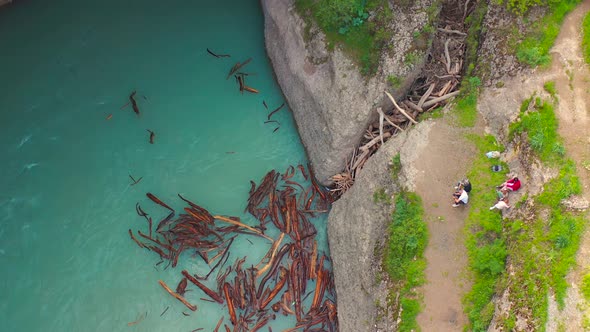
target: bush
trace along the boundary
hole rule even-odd
[[[480,273],[486,273],[492,276],[498,275],[504,271],[504,266],[507,253],[505,246],[503,241],[497,238],[492,244],[481,247],[476,253],[474,265],[474,269]]]

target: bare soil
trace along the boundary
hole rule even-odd
[[[464,139],[464,130],[454,126],[447,119],[439,121],[433,126],[428,139],[429,144],[420,155],[414,166],[416,170],[415,189],[422,199],[430,237],[425,253],[427,264],[425,272],[426,282],[421,291],[424,296],[424,307],[417,319],[422,331],[461,331],[467,320],[462,308],[461,300],[469,286],[466,282],[464,271],[467,265],[467,254],[463,241],[464,237],[462,232],[470,205],[452,208],[452,198],[453,188],[458,181],[464,178],[475,152],[473,145]]]
[[[559,100],[556,112],[559,119],[559,133],[563,137],[568,157],[574,160],[583,186],[583,196],[590,201],[590,170],[584,168],[590,160],[590,114],[587,101],[590,101],[590,71],[584,61],[581,47],[582,39],[582,21],[585,15],[590,9],[590,0],[586,0],[566,18],[552,52],[553,56],[552,67],[548,73],[556,83],[557,92]],[[567,280],[570,285],[567,293],[566,304],[563,310],[558,310],[554,300],[550,300],[549,320],[546,331],[557,331],[560,325],[565,327],[566,331],[582,331],[584,315],[588,315],[588,303],[581,298],[579,291],[581,277],[588,272],[590,265],[590,228],[587,227],[577,257],[577,265],[568,276]]]

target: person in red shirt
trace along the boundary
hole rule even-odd
[[[518,178],[517,176],[513,176],[508,180],[501,185],[497,187],[501,189],[501,190],[516,191],[521,187],[521,182]]]

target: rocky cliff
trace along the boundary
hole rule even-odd
[[[392,91],[387,79],[390,75],[403,78],[403,83],[392,93],[397,97],[407,90],[421,69],[421,63],[407,64],[406,54],[412,50],[415,33],[419,33],[428,22],[428,16],[425,10],[432,4],[433,0],[424,0],[412,2],[412,8],[401,8],[390,3],[394,16],[390,28],[394,36],[390,43],[392,50],[383,55],[378,73],[369,78],[361,76],[357,65],[337,47],[332,51],[327,50],[324,34],[315,27],[310,27],[310,33],[305,34],[305,22],[297,13],[294,6],[295,0],[261,0],[265,21],[265,36],[267,52],[272,64],[279,84],[293,112],[301,138],[316,172],[317,179],[324,184],[329,184],[331,176],[340,172],[344,167],[346,158],[350,155],[371,121],[378,117],[375,108],[389,102],[384,99],[384,89]]]
[[[338,318],[341,332],[374,331],[391,331],[392,327],[377,326],[378,304],[385,305],[389,292],[387,284],[381,281],[381,258],[378,254],[385,240],[392,211],[382,204],[375,203],[372,196],[377,190],[384,189],[390,196],[400,190],[391,177],[390,161],[398,152],[401,156],[402,170],[398,183],[403,183],[411,188],[416,175],[412,164],[421,146],[427,144],[432,122],[422,122],[410,130],[402,133],[384,144],[375,155],[371,157],[357,177],[355,185],[348,191],[333,206],[328,219],[328,233],[338,301]]]

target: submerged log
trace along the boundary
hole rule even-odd
[[[178,294],[173,291],[161,280],[159,280],[159,284],[171,295],[181,302],[188,308],[193,311],[196,311],[198,306],[190,304],[188,301]]]
[[[183,270],[182,273],[185,277],[187,279],[202,290],[210,297],[217,302],[221,304],[223,304],[223,299],[216,293],[201,283],[195,278],[191,275],[185,270]]]

